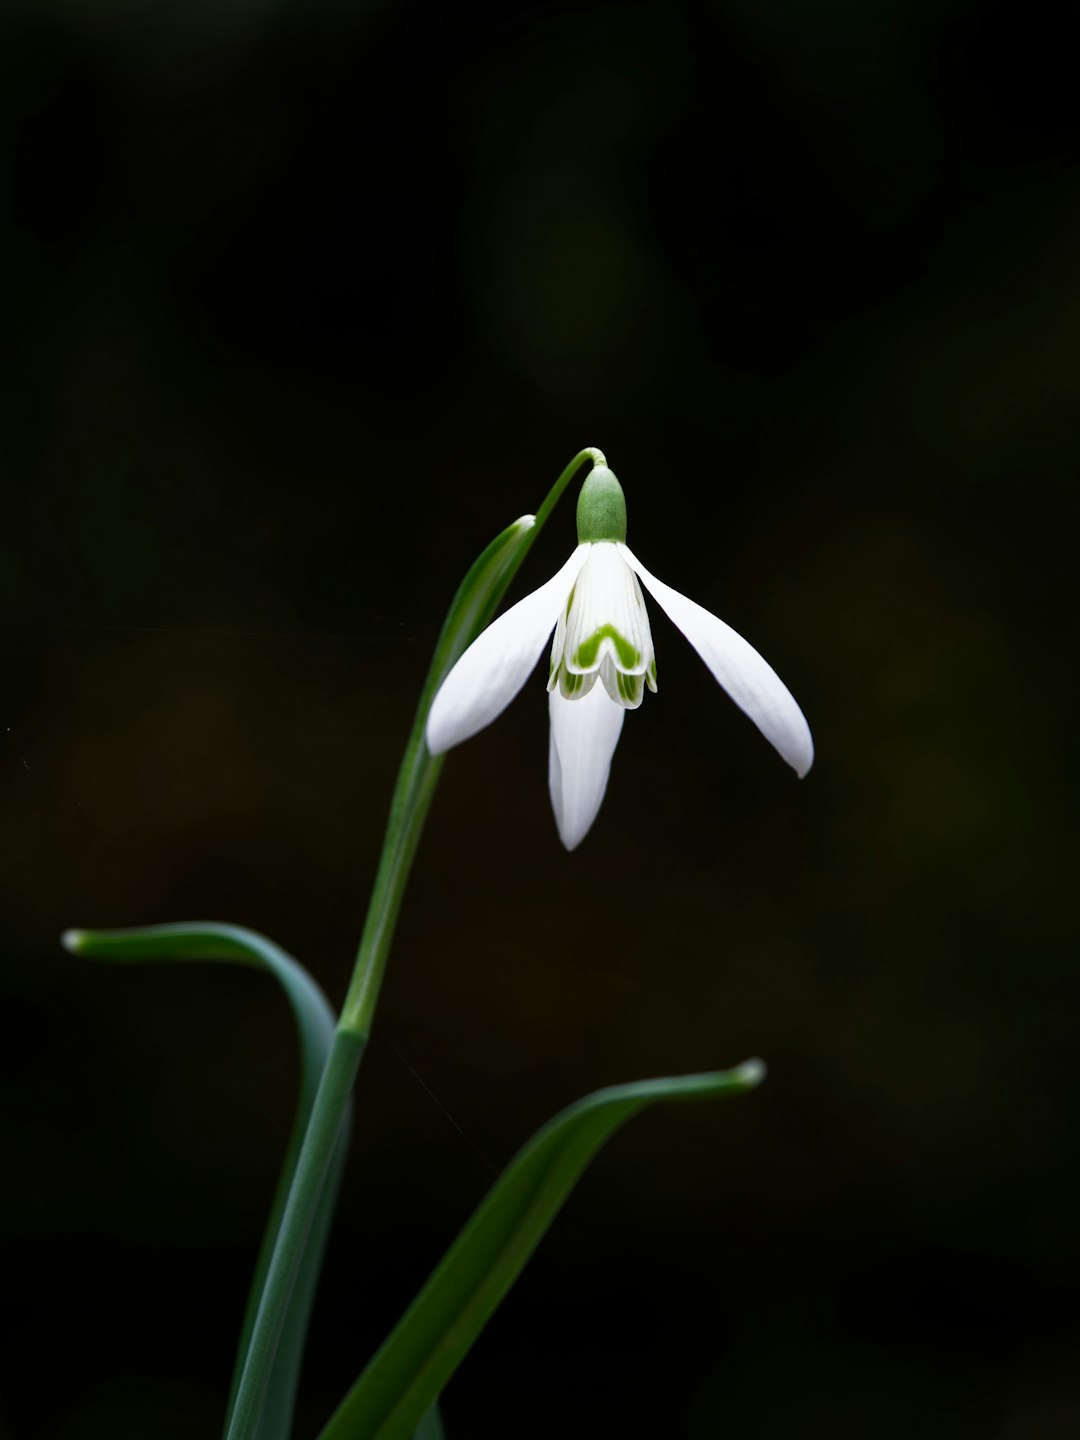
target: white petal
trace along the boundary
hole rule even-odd
[[[702,607],[652,576],[625,546],[618,547],[650,593],[701,656],[716,680],[802,778],[812,766],[815,751],[808,724],[793,696],[775,672],[753,647],[730,627]]]
[[[584,839],[598,812],[607,785],[612,758],[620,735],[625,709],[611,701],[602,685],[595,685],[585,696],[566,700],[557,688],[549,693],[550,732],[549,755],[549,786],[558,832],[565,847],[571,851]]]
[[[595,542],[578,578],[570,611],[565,624],[565,648],[560,654],[570,672],[587,673],[599,670],[607,656],[623,674],[644,674],[654,656],[647,612],[637,579],[613,542]],[[579,653],[584,645],[589,659]]]
[[[573,674],[567,671],[566,666],[561,666],[558,672],[549,679],[548,690],[554,689],[557,685],[565,699],[581,698],[591,690],[598,678],[598,673],[582,674]]]
[[[625,708],[632,709],[639,708],[643,699],[645,687],[645,677],[639,674],[629,674],[618,669],[609,654],[605,656],[598,673],[603,686],[612,702]],[[597,679],[597,671],[587,676],[577,678]]]
[[[514,698],[532,671],[590,549],[588,545],[580,545],[554,577],[501,615],[479,635],[453,666],[436,695],[430,709],[426,729],[427,743],[431,754],[439,754],[471,737],[492,722]]]

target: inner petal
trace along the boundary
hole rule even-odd
[[[608,663],[618,672],[630,675],[646,675],[653,658],[653,647],[648,618],[638,580],[612,543],[602,542],[593,545],[589,557],[578,578],[566,618],[562,659],[567,669],[575,673],[593,673]]]
[[[592,669],[599,659],[609,657],[625,670],[630,671],[639,666],[642,658],[641,653],[612,623],[603,624],[578,646],[575,658],[576,666],[584,670]]]
[[[570,672],[564,664],[560,669],[549,685],[549,690],[554,689],[557,683],[560,692],[565,699],[577,699],[582,698],[590,692],[597,679],[597,673],[578,673]]]
[[[639,708],[643,699],[646,679],[640,674],[627,673],[617,668],[609,656],[604,659],[599,670],[599,677],[610,699],[623,708]],[[595,674],[587,678],[595,679]]]

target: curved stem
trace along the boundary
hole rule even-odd
[[[284,1316],[293,1294],[297,1272],[333,1159],[356,1075],[370,1033],[396,923],[409,874],[444,759],[428,752],[425,737],[427,715],[435,694],[452,665],[488,623],[541,528],[574,475],[584,462],[606,463],[601,451],[591,447],[578,453],[561,474],[534,517],[524,517],[498,536],[473,565],[459,588],[445,620],[420,697],[392,797],[386,833],[352,977],[297,1162],[226,1433],[226,1440],[256,1440]]]
[[[583,463],[590,459],[594,465],[606,465],[606,459],[602,451],[594,447],[587,447],[576,455],[559,477],[545,499],[536,515],[536,529],[538,530],[543,526],[564,490]]]
[[[423,737],[429,708],[441,681],[464,646],[455,645],[454,606],[440,637],[420,700],[393,796],[386,837],[351,982],[343,1008],[341,1023],[366,1039],[370,1032],[394,929],[408,875],[444,757],[431,757]],[[573,457],[545,498],[529,531],[524,535],[500,578],[499,597],[504,593],[553,508],[580,467],[589,459],[595,465],[607,463],[601,450],[589,446]],[[456,650],[452,658],[443,651]]]

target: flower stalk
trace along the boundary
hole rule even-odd
[[[521,517],[490,544],[466,575],[452,603],[435,648],[393,792],[385,837],[351,980],[301,1148],[226,1429],[225,1440],[256,1440],[278,1343],[308,1237],[333,1161],[358,1070],[369,1038],[402,899],[443,763],[443,755],[432,755],[424,734],[432,700],[458,659],[491,620],[505,592],[567,485],[586,462],[604,466],[604,454],[591,446],[575,455],[549,492],[536,515]]]
[[[565,488],[586,461],[606,468],[605,456],[590,446],[577,454],[559,477],[536,514],[514,523],[523,528],[497,575],[497,591],[491,586],[475,607],[469,605],[472,589],[483,573],[489,553],[504,540],[502,536],[481,556],[463,583],[444,623],[421,695],[393,795],[385,839],[351,981],[342,1010],[341,1025],[367,1040],[372,1024],[394,930],[407,879],[441,769],[444,756],[431,754],[424,733],[431,704],[449,671],[487,623]]]
[[[247,1353],[226,1429],[227,1440],[253,1440],[257,1435],[274,1361],[305,1248],[335,1154],[365,1044],[358,1035],[338,1025],[309,1120],[251,1334]]]

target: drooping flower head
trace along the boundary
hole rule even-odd
[[[583,484],[577,507],[578,547],[554,577],[501,615],[469,646],[445,679],[432,704],[427,723],[428,748],[436,755],[467,739],[492,722],[522,688],[554,628],[548,681],[550,724],[549,785],[559,836],[572,851],[585,836],[599,811],[626,710],[640,706],[646,688],[657,691],[654,648],[641,583],[691,643],[719,683],[802,778],[813,765],[813,743],[807,723],[791,693],[764,659],[737,633],[705,609],[652,576],[626,546],[626,507],[621,485],[606,464],[596,464]]]

